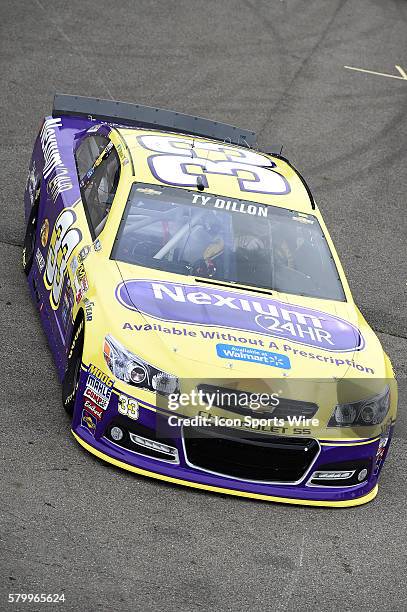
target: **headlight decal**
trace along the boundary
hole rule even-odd
[[[178,378],[167,372],[160,370],[134,354],[128,350],[109,334],[105,338],[103,351],[105,360],[107,365],[115,377],[131,385],[147,390],[165,395],[175,392],[179,386]]]
[[[368,399],[344,404],[337,404],[327,426],[329,427],[367,427],[381,424],[386,416],[390,408],[390,390],[388,385],[382,392]]]

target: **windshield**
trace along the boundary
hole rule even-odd
[[[318,220],[313,216],[272,206],[237,199],[231,200],[209,193],[135,183],[132,187],[113,250],[112,258],[123,262],[185,275],[191,275],[215,280],[302,295],[344,301],[344,295],[338,273]]]

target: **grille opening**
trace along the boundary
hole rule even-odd
[[[293,483],[301,480],[313,462],[319,452],[319,445],[316,440],[308,438],[280,437],[268,435],[261,435],[246,437],[247,433],[220,427],[212,428],[208,427],[202,428],[189,426],[183,428],[183,432],[186,458],[192,466],[208,471],[245,480],[270,482]]]

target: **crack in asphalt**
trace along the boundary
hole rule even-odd
[[[374,333],[379,333],[391,336],[391,337],[403,339],[407,339],[407,336],[405,335],[397,334],[387,331],[383,329],[376,328],[372,326],[372,329],[376,332]]]
[[[4,244],[9,246],[13,246],[17,247],[22,248],[23,244],[21,241],[21,243],[12,241],[4,240],[0,239],[0,244]]]
[[[92,70],[94,69],[92,61],[84,54],[77,44],[68,36],[64,30],[52,16],[52,12],[46,9],[40,0],[35,0],[35,2],[44,14],[45,15],[44,19],[48,21],[59,33],[65,40],[69,45],[71,49],[75,51],[83,63],[87,64],[89,68],[93,71],[94,76],[105,89],[111,100],[114,100],[113,96],[103,77],[100,76],[100,72]]]
[[[275,111],[280,105],[282,101],[287,97],[288,93],[299,76],[314,54],[323,42],[325,38],[336,18],[346,4],[348,0],[340,0],[332,16],[318,39],[304,59],[281,95],[272,107],[263,124],[257,132],[258,137],[263,133]]]

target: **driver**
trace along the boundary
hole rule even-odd
[[[224,226],[218,223],[212,223],[206,228],[209,240],[203,248],[202,255],[195,265],[193,273],[200,276],[222,278],[226,265],[229,270],[227,274],[231,274],[236,281],[245,282],[253,281],[255,277],[264,274],[264,266],[269,267],[270,253],[266,246],[268,241],[257,235],[259,227],[248,219],[238,218],[233,225],[234,235],[229,248],[225,242],[224,235],[225,231]],[[233,267],[234,273],[229,267]]]
[[[217,275],[219,265],[220,265],[222,257],[224,253],[224,241],[222,237],[218,236],[209,243],[204,250],[202,258],[198,263],[195,270],[195,274],[211,278]]]
[[[246,278],[255,270],[258,263],[264,261],[267,256],[265,245],[262,239],[250,233],[234,236],[232,253],[236,254],[234,258],[239,269],[237,274]],[[211,278],[217,276],[222,276],[222,271],[224,266],[225,246],[224,239],[218,235],[211,240],[204,250],[202,257],[197,266],[195,273],[204,276]]]

